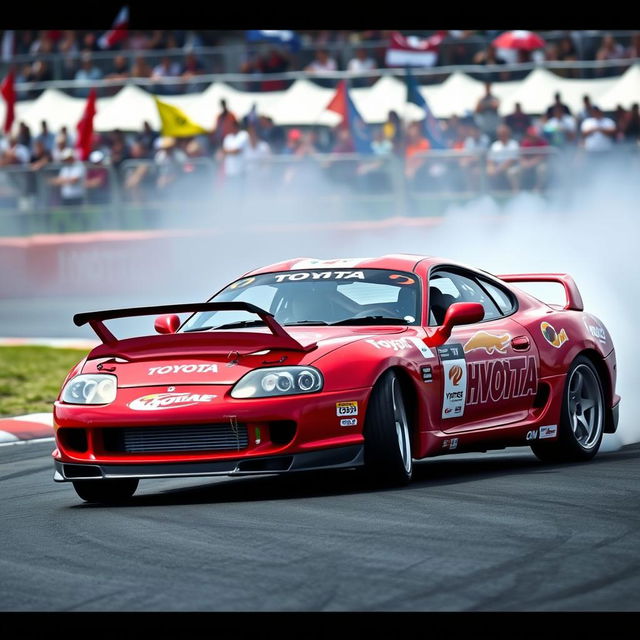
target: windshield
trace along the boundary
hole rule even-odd
[[[251,303],[273,314],[281,325],[388,324],[414,325],[419,323],[419,284],[416,274],[378,269],[339,270],[287,271],[248,277],[235,281],[210,300],[214,302],[241,301]],[[245,311],[216,311],[197,313],[186,322],[180,331],[193,331],[263,325],[262,321],[255,314]]]

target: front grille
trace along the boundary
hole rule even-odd
[[[228,423],[195,425],[152,427],[132,427],[104,429],[104,444],[107,451],[131,453],[176,452],[213,451],[221,451],[240,450],[248,447],[248,433],[246,424],[232,425]]]

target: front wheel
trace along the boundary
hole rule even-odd
[[[365,468],[372,479],[390,485],[406,484],[411,480],[413,467],[410,428],[401,386],[398,376],[392,371],[387,371],[374,386],[369,400],[364,429],[365,442],[364,446]]]
[[[533,442],[531,447],[535,455],[542,461],[549,462],[588,461],[595,456],[600,446],[604,432],[605,412],[603,387],[598,373],[592,362],[586,357],[581,355],[574,360],[567,375],[563,397],[560,423],[558,427],[558,439],[551,442]]]
[[[73,481],[73,485],[76,492],[80,498],[87,502],[92,503],[114,504],[124,502],[133,496],[138,486],[139,479],[109,479],[107,480],[79,480]]]

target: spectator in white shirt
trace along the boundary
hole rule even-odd
[[[248,131],[241,129],[237,121],[233,121],[230,132],[223,138],[222,151],[224,159],[224,170],[226,183],[229,185],[237,185],[241,184],[246,172],[246,161],[247,149],[250,143]]]
[[[0,154],[0,165],[27,165],[30,161],[30,150],[24,145],[19,143],[18,137],[16,135],[12,135],[7,141],[3,141],[3,147]]]
[[[354,73],[361,73],[370,71],[376,68],[376,63],[374,59],[368,55],[366,49],[360,47],[355,52],[355,56],[347,63],[347,70]],[[362,78],[357,78],[353,80],[352,86],[357,87],[363,87],[370,86],[378,78],[374,77],[364,77]]]
[[[330,88],[334,86],[334,81],[327,79],[321,79],[322,77],[329,73],[335,72],[338,68],[336,60],[330,56],[328,51],[324,49],[318,49],[314,59],[304,70],[315,76],[314,82],[320,86]]]
[[[599,107],[593,105],[592,112],[592,117],[585,119],[581,127],[581,131],[584,141],[584,147],[586,151],[599,153],[609,151],[613,148],[613,141],[616,131],[616,126],[614,121],[610,118],[606,117]]]
[[[324,49],[318,49],[314,59],[305,69],[305,71],[315,74],[321,75],[325,73],[337,71],[337,64],[335,59],[330,57],[328,51]]]
[[[347,70],[358,73],[364,71],[369,71],[376,68],[376,63],[374,59],[368,55],[366,49],[361,47],[355,51],[355,55],[348,63]]]
[[[58,177],[50,180],[50,184],[60,187],[60,194],[62,198],[63,204],[73,206],[82,204],[84,200],[86,188],[85,183],[86,170],[83,163],[76,160],[73,149],[67,148],[62,152],[61,157],[63,165],[59,173]]]
[[[157,175],[156,186],[160,189],[165,189],[172,188],[182,174],[183,170],[183,165],[187,160],[187,156],[182,150],[177,147],[176,139],[172,137],[166,136],[158,139],[158,149],[154,157],[154,162],[157,168]],[[171,192],[173,195],[173,188]]]
[[[511,130],[507,125],[501,124],[497,130],[497,140],[493,142],[490,148],[487,159],[487,174],[494,189],[503,189],[509,186],[514,193],[518,191],[520,174],[519,157],[519,143],[511,137]]]

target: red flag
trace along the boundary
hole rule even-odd
[[[129,9],[125,6],[120,10],[115,19],[111,29],[103,34],[98,41],[98,45],[103,49],[109,49],[122,40],[127,37],[128,32],[129,14]]]
[[[87,101],[83,115],[79,121],[76,128],[78,134],[76,144],[76,148],[79,153],[79,159],[83,161],[87,161],[92,149],[93,137],[93,119],[96,113],[96,90],[91,88]]]
[[[11,70],[5,78],[0,86],[0,93],[5,101],[6,103],[6,111],[4,127],[3,129],[6,135],[10,131],[15,118],[15,108],[16,96],[14,82],[14,72]]]
[[[335,112],[342,116],[343,119],[341,125],[346,127],[348,124],[348,115],[347,98],[346,81],[342,79],[338,84],[336,93],[326,108],[327,109]]]

